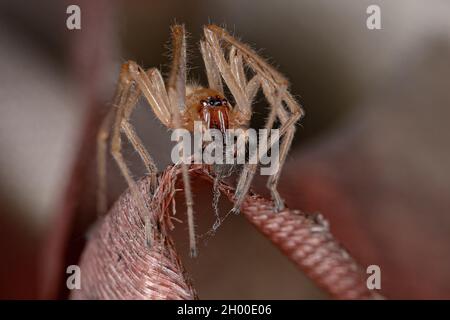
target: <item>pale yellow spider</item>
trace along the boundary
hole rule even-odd
[[[277,189],[278,180],[295,132],[295,125],[304,113],[301,107],[287,90],[289,84],[286,78],[262,59],[248,46],[235,39],[224,29],[215,25],[204,26],[204,39],[199,43],[205,66],[208,82],[208,88],[186,84],[186,53],[185,30],[183,25],[174,25],[172,29],[173,60],[169,80],[165,83],[158,69],[154,68],[145,71],[133,61],[126,62],[122,67],[114,101],[114,106],[103,122],[98,134],[98,172],[99,176],[98,199],[98,210],[102,213],[106,211],[106,161],[107,141],[112,126],[111,152],[136,199],[139,208],[146,216],[150,216],[143,197],[139,192],[121,153],[121,133],[123,132],[137,151],[145,165],[151,180],[153,191],[157,188],[157,167],[134,130],[129,120],[140,96],[144,95],[155,115],[169,129],[183,128],[193,131],[193,121],[202,121],[207,128],[227,129],[232,128],[248,128],[252,113],[252,103],[260,87],[271,109],[265,125],[266,130],[272,128],[277,118],[280,122],[279,135],[281,140],[278,171],[268,179],[267,186],[271,193],[277,212],[285,207]],[[181,164],[186,202],[191,255],[196,256],[196,242],[194,226],[193,204],[187,164]],[[247,193],[257,168],[257,164],[245,164],[237,183],[233,211],[237,213]],[[226,85],[233,98],[234,106],[226,99],[222,80]],[[146,223],[147,236],[151,235],[152,229],[149,219]]]

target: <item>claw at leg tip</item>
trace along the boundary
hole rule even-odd
[[[220,219],[219,219],[214,222],[216,223],[214,223],[212,228],[214,232],[218,229],[221,223]]]
[[[283,211],[285,208],[284,202],[282,201],[278,201],[280,202],[276,202],[274,206],[274,208],[277,213]]]
[[[146,246],[149,248],[153,247],[152,246],[152,240],[148,237],[146,237],[145,242]]]

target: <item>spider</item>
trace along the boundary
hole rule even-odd
[[[98,150],[98,210],[102,213],[106,212],[106,163],[107,141],[111,133],[111,153],[136,199],[139,210],[149,217],[145,202],[137,187],[125,162],[121,150],[121,133],[124,133],[141,158],[150,177],[152,191],[156,191],[158,169],[130,123],[130,116],[142,94],[160,122],[170,129],[184,128],[192,132],[194,128],[193,121],[202,121],[206,127],[224,130],[230,128],[248,128],[252,115],[252,103],[257,93],[261,89],[271,109],[265,124],[265,129],[271,129],[278,118],[280,143],[279,170],[268,178],[267,186],[274,201],[275,208],[278,212],[285,207],[277,189],[278,180],[295,132],[295,124],[304,114],[303,110],[287,89],[289,84],[287,79],[267,63],[247,45],[237,40],[224,29],[216,25],[204,25],[204,37],[200,42],[200,49],[205,65],[208,87],[195,86],[186,83],[186,38],[184,25],[171,26],[173,57],[170,74],[166,83],[158,69],[152,68],[146,71],[132,61],[125,62],[122,66],[114,99],[114,106],[105,118],[99,130],[97,138]],[[190,250],[192,256],[196,256],[197,251],[194,224],[193,201],[187,164],[181,164],[187,213]],[[257,168],[257,164],[245,164],[239,176],[234,197],[235,203],[232,211],[237,213],[249,189]],[[234,105],[225,97],[224,83],[232,96]],[[146,234],[148,240],[152,231],[150,221],[146,220]]]

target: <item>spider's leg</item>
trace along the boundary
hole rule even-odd
[[[162,124],[169,128],[172,126],[172,114],[168,97],[164,82],[160,73],[156,68],[151,68],[146,72],[133,61],[129,61],[127,64],[130,78],[135,81],[139,89],[145,97],[153,111]]]
[[[97,212],[101,215],[105,214],[107,209],[107,156],[106,158],[107,150],[107,143],[114,120],[119,114],[123,114],[125,108],[128,104],[130,109],[134,108],[135,101],[131,101],[127,104],[127,100],[133,90],[132,89],[133,84],[129,77],[128,70],[128,63],[122,65],[121,71],[113,103],[113,107],[109,110],[106,116],[101,123],[97,136],[97,171],[98,177],[97,200]],[[138,93],[134,92],[133,94],[137,100]]]
[[[173,57],[172,62],[171,69],[168,81],[168,91],[171,107],[171,111],[174,117],[174,121],[178,122],[180,128],[181,126],[181,116],[180,111],[185,109],[186,85],[186,45],[184,25],[175,25],[171,27],[172,37],[172,53]]]
[[[113,130],[111,144],[111,152],[116,162],[130,189],[141,215],[145,222],[145,231],[147,244],[150,245],[153,238],[152,221],[149,220],[151,216],[143,196],[134,180],[122,155],[121,130],[126,111],[132,109],[136,103],[140,93],[135,86],[135,82],[130,78],[129,69],[129,63],[122,65],[122,70],[120,78],[120,83],[125,83],[125,90],[119,93],[116,104],[117,110],[113,126]]]
[[[157,69],[153,68],[145,72],[134,61],[130,61],[123,66],[128,76],[136,85],[136,94],[129,99],[130,102],[124,107],[121,117],[120,124],[120,129],[123,130],[134,147],[138,152],[141,158],[144,162],[152,180],[152,187],[155,191],[157,182],[157,170],[156,166],[129,122],[129,117],[134,108],[140,93],[144,95],[150,106],[157,117],[169,129],[172,125],[172,117],[169,99],[161,74]],[[148,242],[152,236],[152,224],[149,219],[151,215],[145,215],[146,237]],[[126,177],[127,169],[125,164],[121,160],[120,155],[116,153],[116,156],[119,160],[122,171]],[[118,145],[120,146],[120,134],[115,139],[119,141]]]
[[[266,127],[267,128],[272,127],[275,119],[275,114],[279,119],[282,125],[279,129],[279,139],[283,138],[280,147],[279,162],[277,171],[268,178],[267,186],[270,191],[275,204],[275,208],[278,212],[284,209],[284,204],[282,199],[278,192],[277,187],[282,168],[284,164],[295,133],[295,123],[299,120],[303,113],[301,108],[288,92],[283,90],[282,94],[277,93],[267,81],[262,83],[263,92],[272,108],[271,117],[270,115]],[[283,105],[283,100],[288,105],[290,112],[287,111]],[[274,143],[279,143],[279,141],[275,141]]]
[[[130,122],[130,117],[135,108],[137,104],[137,100],[139,98],[140,94],[135,96],[136,100],[128,105],[128,107],[124,110],[124,114],[121,126],[122,131],[124,132],[136,151],[137,151],[144,164],[151,179],[151,190],[152,194],[156,189],[157,185],[157,176],[158,170],[153,159],[148,152],[141,141]],[[158,79],[159,72],[155,69],[149,69],[146,73],[149,79]],[[147,87],[151,88],[151,82]],[[159,80],[153,80],[156,82]]]
[[[205,47],[213,58],[216,65],[235,100],[236,104],[233,110],[233,117],[235,122],[238,127],[247,127],[252,114],[252,102],[260,86],[260,80],[258,75],[256,75],[248,81],[244,70],[244,65],[242,53],[233,45],[228,54],[228,58],[229,62],[226,61],[217,35],[213,33],[206,27],[205,32],[206,43]],[[234,197],[234,205],[231,211],[237,214],[241,205],[247,194],[258,165],[254,163],[250,163],[245,165],[238,179],[238,182]]]
[[[257,164],[246,163],[238,179],[236,190],[234,196],[234,205],[231,212],[238,214],[241,206],[250,188],[251,182],[252,182],[257,169]]]
[[[172,34],[172,42],[173,58],[171,70],[168,82],[168,93],[170,104],[170,108],[172,116],[172,127],[175,129],[179,129],[183,127],[182,118],[182,114],[185,110],[186,86],[186,45],[184,25],[175,25],[171,28]],[[197,255],[197,250],[195,234],[193,203],[193,198],[191,188],[188,165],[183,162],[181,164],[185,198],[187,210],[188,226],[189,233],[190,251],[191,256],[194,257]]]
[[[144,200],[140,194],[121,153],[121,130],[125,133],[128,139],[140,156],[151,178],[151,189],[155,190],[157,182],[156,180],[157,170],[153,160],[136,134],[133,127],[129,122],[129,118],[137,103],[139,96],[143,92],[160,121],[167,126],[169,125],[170,117],[168,110],[168,100],[162,79],[159,73],[152,69],[146,73],[142,72],[135,62],[130,61],[123,64],[122,67],[117,90],[114,101],[115,107],[111,109],[101,126],[97,137],[98,147],[98,173],[99,177],[98,198],[98,206],[99,212],[104,213],[107,205],[106,196],[106,142],[109,136],[109,129],[114,122],[113,131],[113,138],[111,142],[111,152],[128,184],[134,195],[138,208],[143,216],[145,221],[146,237],[148,244],[152,236],[152,226],[149,213]]]
[[[239,86],[241,93],[244,97],[245,103],[237,106],[234,111],[234,115],[235,119],[239,125],[247,127],[252,115],[252,104],[259,89],[261,84],[261,80],[258,74],[253,75],[247,82],[247,77],[244,70],[244,62],[243,57],[240,51],[236,49],[236,47],[232,46],[229,52],[229,62],[231,73],[234,77]]]
[[[239,70],[231,66],[225,59],[219,40],[215,34],[205,27],[204,31],[206,40],[207,46],[221,75],[234,98],[235,102],[234,110],[236,114],[240,114],[244,119],[249,119],[251,116],[251,111],[249,111],[251,107],[245,89],[247,88],[242,86],[245,81],[245,79],[238,74],[234,73]],[[232,63],[236,64],[238,63],[234,62]]]
[[[244,167],[238,179],[238,182],[234,196],[234,205],[232,211],[237,214],[247,194],[252,182],[257,169],[257,164],[251,163],[247,163]],[[271,129],[276,118],[276,109],[272,108],[269,116],[266,122],[265,129]],[[259,80],[256,75],[249,83],[247,86],[248,87],[251,85],[253,80],[258,80],[258,89],[259,87]],[[259,163],[261,159],[257,158],[257,163]]]
[[[235,47],[243,56],[247,63],[256,73],[261,75],[265,75],[272,84],[277,87],[287,87],[289,83],[287,79],[279,72],[271,66],[252,49],[248,45],[241,42],[232,36],[224,29],[216,25],[209,25],[204,28],[205,37],[208,41],[212,43],[217,43],[213,47],[219,44],[218,41],[222,40],[226,42],[230,45]]]
[[[254,99],[260,87],[260,79],[258,75],[255,75],[247,84],[245,90],[246,95],[250,102],[252,102]],[[251,104],[248,105],[251,107]],[[251,109],[250,112],[251,114]]]
[[[281,210],[284,205],[278,193],[277,188],[279,177],[295,132],[295,122],[303,115],[303,111],[287,90],[289,83],[285,77],[271,66],[253,50],[247,45],[234,38],[225,30],[215,25],[209,25],[204,28],[205,37],[210,46],[216,63],[223,77],[238,105],[239,111],[249,119],[251,111],[248,101],[251,101],[261,85],[264,93],[271,107],[271,111],[265,125],[265,129],[271,129],[277,117],[280,121],[279,138],[272,142],[270,148],[282,138],[280,149],[278,171],[269,177],[267,185],[271,192],[277,210]],[[243,171],[238,183],[235,206],[232,210],[237,211],[247,192],[256,168],[249,165]],[[247,82],[240,80],[246,78],[242,68],[245,63],[255,74],[254,78]],[[221,41],[225,43],[223,47],[229,47],[229,65],[225,59],[221,45]],[[243,85],[245,88],[243,98],[240,97]],[[241,105],[240,101],[245,101]]]
[[[97,202],[97,212],[98,216],[106,214],[107,208],[107,142],[115,115],[116,111],[115,106],[108,111],[106,116],[103,120],[98,131],[97,136]],[[123,91],[119,84],[118,90]]]
[[[211,47],[210,49],[210,44],[202,40],[201,39],[200,46],[201,52],[205,66],[208,82],[209,88],[213,89],[223,94],[223,86],[221,77],[219,69],[218,69],[213,57]]]

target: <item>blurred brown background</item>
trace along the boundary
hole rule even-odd
[[[65,266],[77,261],[88,227],[94,221],[95,159],[95,125],[110,102],[120,64],[131,58],[146,67],[159,67],[167,74],[170,58],[168,54],[169,26],[175,21],[185,23],[190,34],[190,75],[193,80],[204,81],[203,68],[197,45],[202,33],[201,26],[209,22],[225,25],[231,32],[253,46],[291,80],[291,90],[305,107],[307,115],[298,129],[280,187],[289,206],[312,212],[320,212],[331,222],[331,230],[363,266],[378,264],[382,271],[382,293],[389,298],[450,298],[450,152],[448,147],[450,108],[450,4],[446,1],[394,1],[236,1],[42,1],[0,1],[0,232],[0,298],[64,298]],[[192,260],[186,256],[187,230],[184,224],[177,228],[175,238],[201,298],[283,298],[296,299],[327,298],[241,217],[227,219],[214,237],[201,244],[199,258]],[[161,169],[170,163],[170,136],[143,101],[133,117],[138,132]],[[197,187],[195,200],[199,230],[206,231],[213,222],[209,189]],[[66,8],[70,3],[81,6],[81,30],[66,29]],[[381,6],[382,30],[368,30],[366,9],[371,3]],[[126,187],[115,165],[110,161],[111,204]],[[136,178],[145,173],[135,154],[127,145],[125,152]],[[266,112],[260,103],[255,112],[255,126],[260,124]]]

